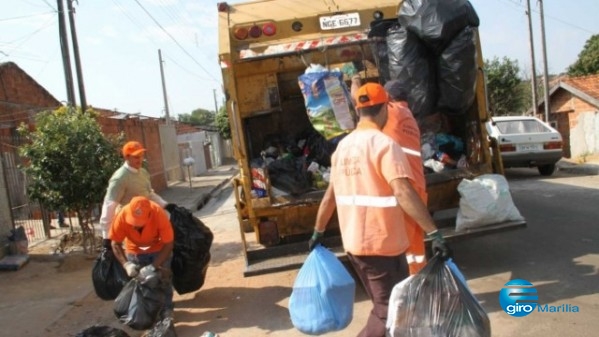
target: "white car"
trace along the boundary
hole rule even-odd
[[[486,123],[489,136],[496,139],[499,147],[504,168],[517,167],[536,167],[541,175],[546,176],[550,176],[555,170],[556,163],[563,157],[562,144],[562,137],[560,133],[549,125],[535,117],[525,116],[498,116]]]

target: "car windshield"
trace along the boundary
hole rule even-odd
[[[535,133],[552,132],[547,127],[538,121],[534,120],[514,120],[512,121],[497,121],[496,126],[502,134],[510,134],[531,133]]]

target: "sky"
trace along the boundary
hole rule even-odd
[[[164,84],[170,117],[188,113],[199,108],[213,111],[223,104],[222,80],[218,59],[217,22],[217,0],[81,0],[74,2],[76,31],[87,103],[91,106],[154,117],[164,117],[166,113],[158,52],[160,50],[163,62]],[[57,0],[0,0],[0,62],[14,62],[60,101],[67,101],[65,81],[58,31]],[[548,72],[554,74],[565,72],[568,66],[575,62],[585,43],[592,35],[599,34],[599,0],[575,0],[571,1],[545,0],[543,4]],[[470,0],[480,19],[480,33],[483,57],[487,59],[507,57],[518,62],[523,77],[530,78],[531,68],[528,22],[526,14],[526,0]],[[543,73],[543,62],[540,15],[540,7],[537,0],[530,0],[531,4],[537,75]],[[76,87],[75,65],[73,61],[72,68]],[[71,59],[74,60],[70,36]],[[75,96],[79,105],[79,95],[76,90]],[[64,19],[69,26],[68,16]]]

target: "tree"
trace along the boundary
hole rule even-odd
[[[219,109],[219,110],[216,116],[216,121],[215,121],[218,131],[223,139],[230,139],[231,137],[231,131],[227,111],[224,105]]]
[[[570,65],[567,72],[569,76],[579,76],[597,74],[599,73],[599,35],[594,35],[587,40],[583,49],[578,56],[577,60],[574,64]]]
[[[215,113],[211,111],[203,109],[197,109],[193,110],[191,114],[180,114],[178,117],[178,121],[181,122],[193,125],[202,126],[206,126],[213,125],[215,121]]]
[[[108,137],[103,134],[95,119],[95,112],[88,110],[85,114],[69,108],[62,107],[56,110],[42,112],[36,115],[36,129],[32,131],[24,124],[19,127],[18,132],[27,138],[28,143],[19,148],[19,152],[27,161],[21,167],[28,179],[27,192],[28,197],[53,210],[75,211],[82,230],[84,251],[91,252],[95,245],[94,234],[91,216],[93,207],[102,201],[110,176],[122,163],[119,150],[122,137]]]
[[[487,76],[487,88],[490,108],[494,115],[501,115],[520,114],[524,108],[523,92],[520,85],[522,81],[518,76],[520,70],[517,61],[504,57],[500,61],[496,56],[494,59],[485,61],[485,68]]]

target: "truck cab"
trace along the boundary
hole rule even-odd
[[[312,65],[316,64],[328,69],[338,69],[343,73],[342,82],[349,88],[352,74],[359,74],[362,80],[383,83],[391,77],[385,59],[386,37],[374,33],[396,22],[401,1],[321,1],[306,5],[299,1],[277,0],[258,0],[232,4],[218,3],[219,21],[219,53],[227,111],[231,128],[233,151],[241,172],[233,181],[242,244],[247,265],[243,275],[247,276],[293,268],[302,264],[307,254],[307,241],[312,233],[317,211],[326,187],[326,164],[330,163],[331,143],[315,130],[309,117],[298,79]],[[460,198],[457,187],[462,180],[489,173],[503,173],[503,167],[497,149],[491,150],[496,143],[489,139],[484,124],[489,118],[480,44],[475,27],[476,64],[473,100],[461,113],[444,118],[453,126],[452,136],[464,142],[464,167],[428,172],[426,176],[429,209],[447,240],[454,240],[524,227],[525,221],[496,224],[461,232],[455,230],[455,214]],[[324,243],[342,256],[341,241],[335,215],[327,227]],[[316,163],[319,170],[309,170]]]

